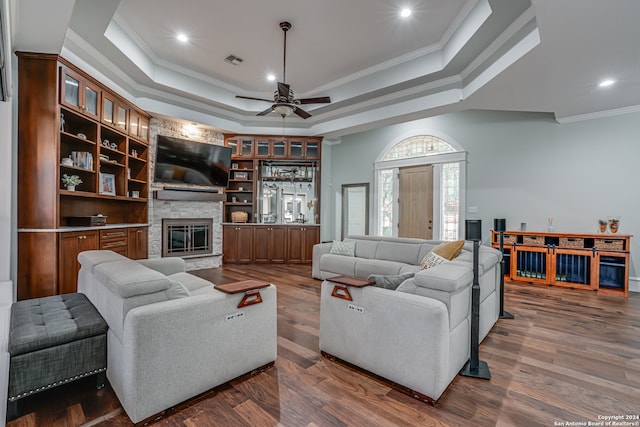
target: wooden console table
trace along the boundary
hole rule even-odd
[[[503,238],[503,253],[505,261],[505,278],[510,281],[544,285],[560,286],[575,289],[591,290],[600,293],[628,297],[630,235],[608,234],[587,234],[519,231],[505,231]],[[499,248],[500,233],[492,231],[492,247]]]

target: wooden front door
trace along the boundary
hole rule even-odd
[[[433,233],[433,165],[422,165],[418,166],[407,167],[399,169],[399,210],[398,237],[408,237],[428,239],[432,239]]]

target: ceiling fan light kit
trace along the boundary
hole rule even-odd
[[[277,83],[277,89],[274,93],[274,99],[270,100],[266,99],[236,95],[236,98],[263,101],[272,103],[271,107],[257,114],[259,116],[263,116],[273,112],[277,113],[284,118],[294,113],[304,119],[311,117],[311,114],[298,107],[298,105],[307,104],[331,103],[330,96],[300,99],[295,99],[294,93],[286,83],[286,37],[287,31],[291,29],[291,24],[288,22],[281,22],[279,25],[284,34],[283,65],[283,81]]]

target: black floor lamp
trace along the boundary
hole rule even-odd
[[[480,297],[479,274],[479,249],[481,238],[481,220],[466,220],[466,240],[473,240],[473,273],[472,296],[471,340],[471,355],[470,359],[459,373],[464,376],[486,379],[490,379],[491,375],[487,363],[479,360],[479,325]]]
[[[512,319],[515,317],[508,312],[504,310],[504,292],[505,288],[504,283],[505,266],[504,251],[504,233],[506,230],[506,219],[502,218],[502,219],[495,218],[494,221],[494,231],[499,232],[499,249],[502,255],[502,258],[500,264],[500,313],[499,318],[504,319]]]

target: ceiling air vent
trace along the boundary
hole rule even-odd
[[[225,61],[230,63],[234,65],[238,65],[242,63],[243,61],[243,59],[238,57],[234,55],[230,55],[225,58]]]

